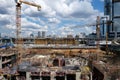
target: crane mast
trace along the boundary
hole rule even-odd
[[[22,4],[18,3],[16,5],[16,35],[17,39],[16,44],[17,42],[17,48],[20,40],[21,27],[21,5]]]
[[[100,44],[99,45],[100,42],[100,18],[101,17],[97,16],[96,24],[96,28],[97,38],[97,47],[99,50]]]
[[[100,25],[104,24],[108,24],[108,22],[104,23],[100,23],[100,17],[98,16],[97,15],[96,24],[89,24],[83,25],[79,26],[81,25],[76,26],[72,26],[69,28],[82,28],[87,26],[88,27],[96,26],[97,41],[96,46],[99,50],[100,44]],[[110,21],[110,23],[111,23],[111,22]]]

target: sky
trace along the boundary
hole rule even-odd
[[[62,37],[71,34],[71,35],[75,35],[83,32],[87,34],[88,34],[95,31],[95,27],[87,27],[83,25],[90,24],[95,24],[96,22],[96,16],[103,16],[104,11],[103,7],[104,3],[103,1],[105,0],[24,0],[26,1],[38,4],[39,5],[41,5],[41,9],[39,12],[36,7],[30,6],[26,4],[22,4],[21,15],[21,35],[25,37],[30,36],[28,35],[32,34],[35,36],[37,36],[38,31],[45,31],[46,33],[46,35],[56,35]],[[0,32],[2,35],[3,36],[11,36],[15,37],[16,35],[16,4],[14,0],[0,0]],[[78,28],[79,26],[81,28]],[[76,27],[77,25],[78,27]]]

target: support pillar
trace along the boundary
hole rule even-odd
[[[55,75],[55,73],[53,72],[51,72],[51,80],[56,80]]]
[[[26,80],[31,80],[30,74],[32,74],[30,72],[26,72]]]
[[[0,55],[0,69],[2,69],[2,57]]]
[[[76,72],[76,80],[82,80],[80,78],[81,72]]]

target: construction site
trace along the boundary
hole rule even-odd
[[[91,48],[91,47],[86,49],[84,48],[63,48],[58,47],[54,48],[48,48],[50,49],[44,47],[39,48],[36,48],[20,49],[25,51],[19,51],[16,49],[1,49],[1,58],[0,62],[1,68],[0,72],[1,74],[1,79],[16,80],[58,80],[85,80],[94,80],[95,77],[98,80],[105,80],[110,79],[119,78],[120,74],[119,57],[114,55],[115,54],[111,52],[107,56],[105,51],[98,50],[97,48]]]
[[[95,26],[96,28],[96,38],[87,38],[89,37],[83,38],[76,38],[69,36],[71,37],[61,38],[43,38],[35,37],[37,38],[25,37],[23,38],[21,34],[21,8],[22,4],[23,4],[35,7],[40,11],[42,7],[43,6],[30,2],[29,2],[22,0],[15,0],[16,4],[16,38],[11,38],[13,44],[15,45],[11,45],[7,43],[3,46],[0,47],[0,80],[120,80],[120,51],[120,41],[119,37],[114,39],[110,38],[109,37],[111,33],[109,33],[109,31],[105,33],[105,39],[101,38],[100,33],[101,25],[108,25],[106,26],[113,25],[113,21],[109,20],[103,23],[102,24],[100,20],[101,18],[100,16],[96,16],[96,24],[87,24],[88,27]],[[119,0],[112,0],[112,4],[119,2],[120,2]],[[4,39],[0,38],[0,42],[5,42]],[[88,44],[92,41],[96,42],[94,43],[96,44]],[[101,44],[101,43],[104,39],[105,43],[106,44]],[[114,37],[119,36],[116,32]],[[6,37],[6,42],[8,41],[10,42]],[[109,5],[104,7],[109,8]],[[108,43],[111,42],[111,44]]]

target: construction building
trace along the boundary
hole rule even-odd
[[[32,3],[22,0],[15,0],[16,2],[16,30],[16,36],[17,36],[14,42],[15,43],[16,41],[16,48],[15,50],[12,46],[12,50],[8,45],[5,47],[1,47],[0,54],[0,80],[117,80],[117,78],[120,78],[120,67],[118,66],[119,62],[115,63],[115,66],[111,64],[116,61],[114,60],[113,62],[109,59],[114,58],[114,56],[112,52],[108,53],[111,55],[107,55],[106,54],[108,54],[107,51],[108,46],[106,46],[106,53],[105,52],[100,50],[100,29],[99,31],[100,25],[100,20],[102,20],[103,19],[98,16],[97,17],[96,24],[87,26],[96,26],[96,31],[95,35],[94,33],[89,35],[90,37],[91,38],[81,38],[77,37],[77,41],[72,35],[68,35],[67,38],[55,38],[57,37],[50,38],[46,38],[45,35],[45,31],[38,32],[38,34],[37,38],[33,37],[25,38],[21,38],[21,7],[22,3],[32,6],[37,7],[39,11],[41,7],[41,6],[34,3]],[[108,37],[115,38],[119,37],[119,32],[120,30],[118,22],[120,17],[119,14],[119,9],[118,9],[120,1],[118,0],[105,0],[105,15],[109,15],[109,18],[105,16],[104,18],[106,18],[105,23],[106,23],[104,26],[104,20],[103,23],[102,32],[101,36],[107,37],[106,34],[107,33],[109,34]],[[84,45],[75,45],[80,43],[76,42],[83,39],[85,39],[87,43],[87,39],[91,39],[92,40],[96,40],[97,47],[95,46],[86,46],[84,42],[83,41]],[[12,43],[10,39],[6,39],[2,41],[6,43],[7,43],[7,40]],[[33,46],[31,47],[24,47],[23,43],[24,44],[28,44],[28,46]],[[115,72],[117,75],[111,75]],[[118,58],[117,58],[118,62],[120,59]],[[107,43],[107,38],[106,40],[106,45]],[[114,76],[114,79],[113,77],[109,76]],[[31,45],[34,44],[36,45]]]
[[[84,58],[76,57],[66,58],[65,59],[63,55],[56,56],[54,55],[45,55],[38,54],[34,55],[26,55],[24,59],[24,62],[20,64],[18,69],[19,75],[20,76],[16,76],[20,79],[22,78],[24,80],[37,80],[35,79],[42,80],[72,80],[70,79],[75,80],[79,80],[79,79],[81,80],[87,78],[90,80],[92,80],[92,74],[88,66],[88,60],[87,60]]]
[[[11,49],[0,49],[0,69],[4,69],[6,67],[12,67],[16,62],[18,55],[17,50]]]
[[[23,43],[26,44],[36,44],[41,45],[39,44],[43,45],[56,44],[69,44],[67,45],[71,44],[69,45],[75,45],[76,43],[75,39],[73,38],[23,38]]]

